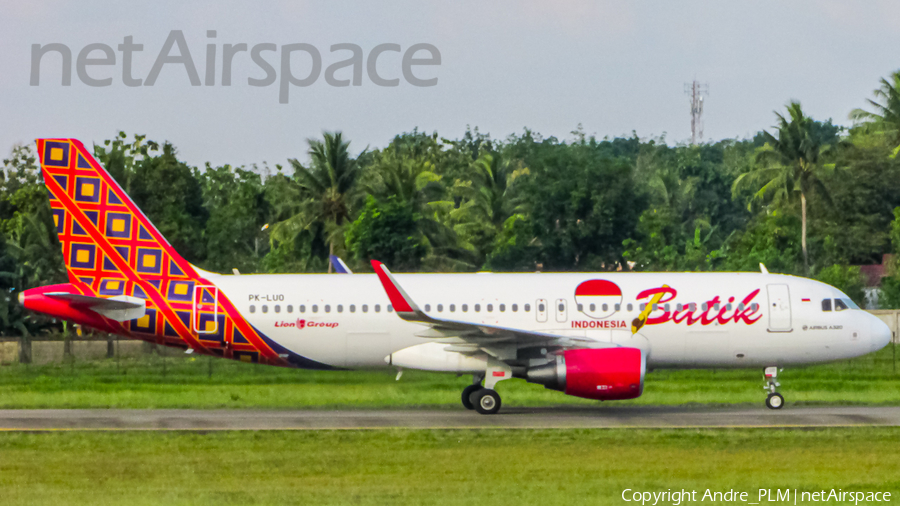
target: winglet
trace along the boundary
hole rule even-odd
[[[352,274],[352,272],[343,261],[342,259],[335,255],[330,255],[329,259],[336,273],[343,274]]]
[[[394,309],[401,318],[408,319],[419,320],[422,313],[416,305],[395,280],[389,270],[380,262],[372,259],[371,264],[384,288]]]

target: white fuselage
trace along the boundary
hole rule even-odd
[[[823,311],[823,299],[847,299],[839,290],[817,281],[785,275],[750,273],[482,273],[474,274],[397,274],[396,279],[425,312],[435,317],[568,336],[641,348],[646,351],[649,368],[748,367],[811,363],[851,358],[877,350],[889,343],[890,331],[878,318],[857,309]],[[432,340],[416,336],[427,328],[421,324],[406,322],[389,309],[389,300],[375,274],[330,275],[252,275],[222,276],[210,274],[210,279],[232,301],[251,324],[289,350],[316,361],[339,368],[385,367],[389,354]],[[598,279],[609,281],[620,287],[620,297],[576,297],[576,288],[585,281]],[[639,316],[643,305],[651,302],[653,292],[663,292],[656,309],[649,312],[649,320],[633,334],[632,321]]]

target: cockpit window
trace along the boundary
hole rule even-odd
[[[859,306],[850,299],[848,298],[844,298],[846,299],[840,299],[851,309],[860,309]]]
[[[834,299],[834,306],[836,311],[840,311],[844,310],[849,309],[849,308],[845,302],[846,299],[836,299],[838,298]]]
[[[832,303],[831,299],[823,299],[822,302],[822,311],[827,312],[833,311],[832,310]]]

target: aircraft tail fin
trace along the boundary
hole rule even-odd
[[[44,181],[49,191],[50,203],[55,226],[62,245],[63,254],[70,282],[82,288],[90,288],[89,292],[107,296],[130,295],[129,290],[139,280],[150,282],[160,289],[162,281],[170,279],[195,279],[197,275],[192,266],[177,253],[118,184],[77,139],[38,139],[37,145]]]

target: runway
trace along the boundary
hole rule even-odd
[[[110,410],[0,410],[0,431],[131,430],[180,430],[203,431],[238,430],[430,429],[562,429],[585,428],[760,428],[886,426],[900,426],[900,407],[792,407],[788,406],[777,412],[765,408],[665,407],[506,408],[498,415],[486,416],[462,409],[342,410]]]

